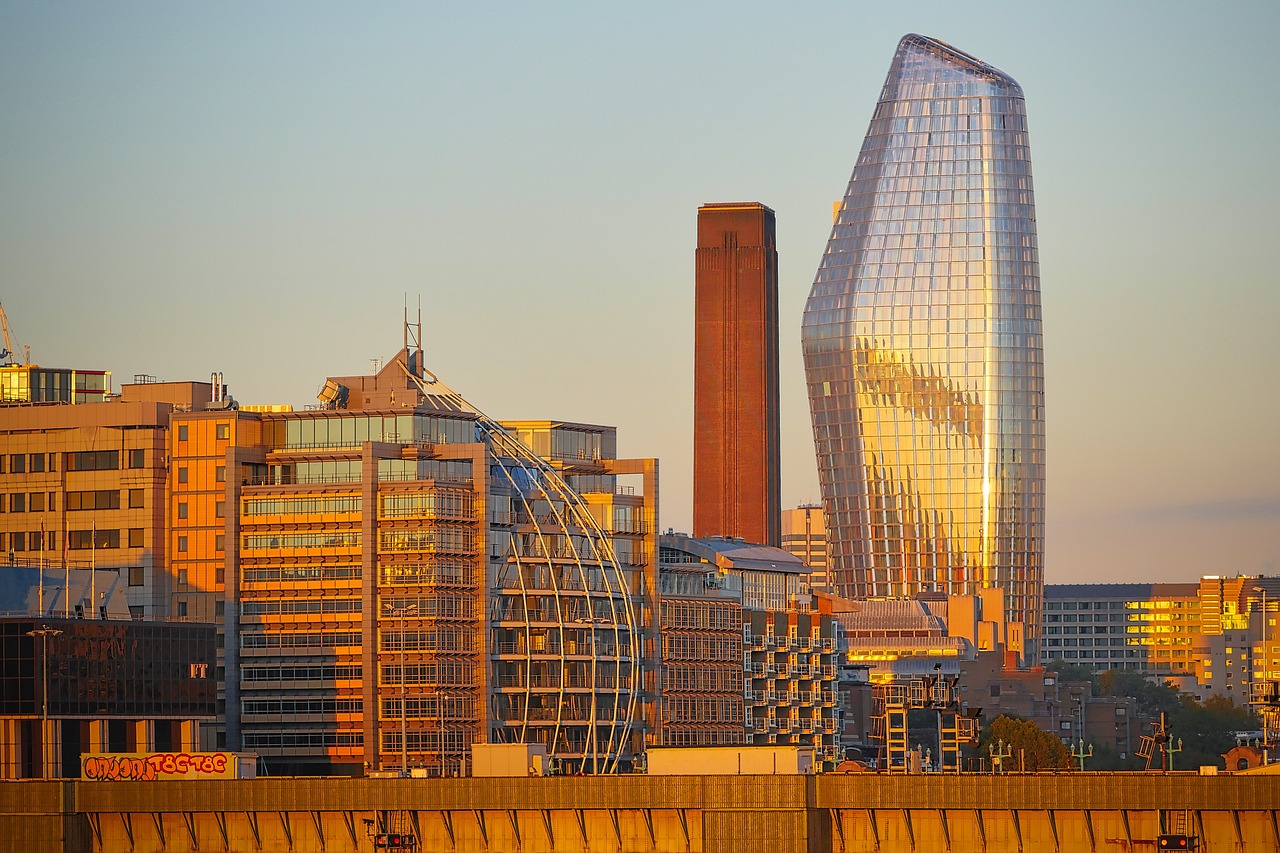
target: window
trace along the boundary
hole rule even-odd
[[[188,470],[187,466],[179,466],[177,473],[177,482],[181,484],[186,484],[188,481]]]
[[[128,489],[128,504],[129,508],[144,508],[144,490],[140,488]]]
[[[188,536],[179,536],[177,542],[177,552],[184,553],[188,551]]]
[[[145,582],[145,578],[144,567],[129,567],[128,574],[128,585],[132,587],[143,586]]]
[[[42,544],[42,537],[40,531],[33,531],[28,534],[28,542],[30,550],[36,551],[40,551]]]
[[[144,619],[144,607],[137,605],[130,605],[129,607],[130,617],[132,620],[139,621]]]
[[[25,551],[25,534],[22,532],[15,532],[10,535],[10,551]]]
[[[71,511],[120,509],[120,492],[116,490],[100,490],[96,491],[67,492],[67,511]]]
[[[177,505],[177,517],[180,519],[188,519],[188,502],[184,501],[180,501]]]
[[[184,442],[188,440],[188,427],[186,424],[178,425],[177,435],[178,441]]]
[[[29,470],[33,473],[40,473],[44,471],[45,465],[45,457],[43,453],[35,453],[30,455],[29,462]]]
[[[217,534],[215,537],[215,551],[225,551],[225,534]]]
[[[145,450],[140,448],[138,449],[132,449],[128,451],[128,467],[132,469],[140,469],[145,467]]]
[[[68,471],[119,470],[119,451],[112,450],[110,451],[92,451],[76,452],[68,454]]]
[[[41,512],[45,511],[45,492],[36,492],[29,495],[28,500],[30,512]]]
[[[188,603],[184,600],[177,601],[177,616],[184,619],[188,614]]]
[[[226,482],[226,465],[220,465],[216,467],[216,477],[215,475],[216,482],[222,483]]]
[[[215,438],[218,440],[229,440],[230,425],[226,423],[217,423],[215,429]]]
[[[91,530],[71,530],[67,533],[69,550],[115,549],[120,547],[120,530],[99,529]]]
[[[58,455],[55,453],[48,453],[48,469],[50,472],[54,472],[58,471],[57,464]]]
[[[47,493],[47,510],[51,512],[56,512],[58,508],[58,500],[57,502],[58,493],[53,491]]]
[[[144,547],[144,529],[140,528],[131,528],[128,533],[128,547],[133,548],[139,548]]]
[[[225,518],[225,501],[217,501],[215,504],[215,517],[220,518]]]
[[[990,696],[994,698],[1001,696],[1001,686],[998,684],[991,684],[990,687]]]
[[[10,494],[10,504],[9,511],[15,513],[26,512],[26,494],[22,493]]]
[[[25,454],[12,454],[10,457],[10,473],[25,473],[26,468],[25,464],[26,460]]]

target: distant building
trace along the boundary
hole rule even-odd
[[[0,405],[25,404],[35,405],[65,403],[70,405],[104,402],[111,393],[111,373],[107,371],[58,368],[45,368],[31,364],[11,364],[0,366]]]
[[[1056,659],[1101,670],[1120,669],[1139,670],[1166,680],[1202,699],[1218,693],[1241,705],[1248,703],[1252,681],[1280,676],[1280,638],[1275,615],[1280,605],[1280,578],[1249,576],[1224,577],[1205,576],[1197,583],[1153,584],[1084,584],[1046,585],[1041,661],[1046,664]]]
[[[759,203],[706,204],[698,209],[695,290],[694,435],[694,491],[693,532],[696,537],[725,536],[776,547],[780,545],[779,367],[778,362],[778,270],[774,211]]]
[[[809,594],[803,563],[781,549],[717,537],[693,538],[682,535],[662,535],[658,599],[661,681],[655,742],[661,746],[764,745],[813,746],[818,760],[829,766],[840,758],[839,628],[831,613]]]
[[[212,625],[131,620],[120,584],[95,583],[90,571],[44,569],[43,591],[44,613],[40,611],[41,569],[0,565],[0,675],[0,779],[79,777],[81,754],[91,752],[198,751],[198,725],[215,717],[215,632]],[[101,602],[97,610],[84,605],[96,597]]]
[[[815,504],[784,510],[781,517],[782,530],[781,547],[796,556],[808,567],[810,587],[816,590],[832,591],[828,571],[826,531],[822,507]]]
[[[1063,682],[1054,671],[1040,667],[1020,668],[1009,655],[994,652],[981,654],[960,664],[961,705],[968,710],[982,708],[984,725],[1001,714],[1012,714],[1029,720],[1066,743],[1085,742],[1114,750],[1122,760],[1135,753],[1140,737],[1149,732],[1149,719],[1139,717],[1135,701],[1132,697],[1094,696],[1089,682]]]
[[[1194,677],[1196,673],[1195,642],[1201,628],[1200,607],[1197,584],[1046,584],[1041,662],[1057,659],[1098,669],[1136,669],[1167,677]]]

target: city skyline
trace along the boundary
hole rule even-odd
[[[310,404],[315,375],[367,372],[408,298],[424,297],[427,359],[496,416],[553,414],[621,427],[625,453],[663,460],[662,526],[691,529],[692,210],[718,198],[757,198],[778,211],[784,508],[819,496],[799,351],[799,314],[887,60],[904,32],[924,32],[1015,72],[1030,100],[1044,292],[1048,443],[1048,582],[1189,580],[1199,575],[1276,571],[1280,452],[1270,432],[1280,408],[1266,369],[1280,360],[1269,322],[1280,313],[1263,254],[1280,174],[1267,153],[1278,121],[1264,105],[1278,60],[1238,46],[1238,32],[1275,26],[1275,7],[1244,3],[1213,10],[1178,4],[1155,20],[1143,8],[1094,5],[1057,12],[992,5],[986,14],[929,5],[913,11],[828,8],[790,15],[749,8],[728,27],[716,8],[650,13],[600,10],[554,15],[507,7],[496,21],[471,10],[200,9],[5,6],[0,15],[0,106],[7,118],[0,161],[0,293],[16,337],[42,365],[113,369],[118,384],[139,372],[193,380],[221,370],[241,402]],[[581,320],[563,340],[537,335],[542,358],[526,362],[515,348],[552,317]],[[462,359],[477,316],[495,306],[491,342]],[[527,369],[529,363],[570,365],[575,383]],[[782,59],[753,68],[737,59],[752,52]]]

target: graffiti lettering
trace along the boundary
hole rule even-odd
[[[82,778],[89,780],[114,781],[152,781],[170,778],[233,778],[228,769],[234,769],[234,764],[229,764],[229,753],[156,753],[136,755],[87,755],[83,757]]]

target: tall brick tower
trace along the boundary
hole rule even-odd
[[[778,361],[778,271],[774,211],[759,202],[707,204],[698,209],[695,298],[694,537],[730,536],[761,544],[780,546],[779,372]]]

